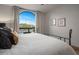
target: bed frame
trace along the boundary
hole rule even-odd
[[[70,29],[69,32],[69,38],[64,37],[55,35],[52,36],[56,37],[61,40],[63,39],[65,43],[68,39],[69,43],[69,45],[71,45],[71,41],[72,29]]]

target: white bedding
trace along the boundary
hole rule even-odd
[[[11,48],[13,49],[8,49],[0,50],[0,54],[3,55],[69,55],[76,54],[74,50],[67,44],[62,41],[59,40],[53,37],[46,36],[41,34],[33,33],[29,34],[21,34],[19,37],[19,43],[16,45]]]

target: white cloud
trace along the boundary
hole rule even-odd
[[[35,23],[31,21],[27,20],[26,23],[29,24],[35,25]]]
[[[25,20],[27,21],[20,21],[20,25],[21,23],[25,23],[35,25],[36,22],[33,22],[29,20]]]

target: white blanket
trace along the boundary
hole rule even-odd
[[[11,48],[13,49],[8,49],[0,50],[0,54],[3,55],[69,55],[76,54],[74,50],[66,43],[64,43],[64,42],[57,39],[53,37],[50,37],[45,35],[34,33],[30,33],[32,34],[21,34],[19,37],[19,43],[16,45]]]

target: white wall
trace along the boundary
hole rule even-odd
[[[72,42],[72,45],[78,46],[79,48],[79,5],[60,5],[60,6],[53,10],[53,9],[49,12],[46,14],[46,18],[45,23],[46,24],[45,29],[46,29],[45,32],[47,34],[51,34],[49,35],[55,34],[56,35],[68,37],[68,31],[71,27],[72,31],[72,40],[71,38]],[[49,21],[51,21],[51,19],[56,18],[62,18],[65,17],[66,19],[66,27],[57,27],[49,24]]]
[[[7,23],[5,24],[9,27],[13,27],[13,23],[12,25],[13,21],[13,8],[9,6],[4,5],[0,5],[0,23]]]

